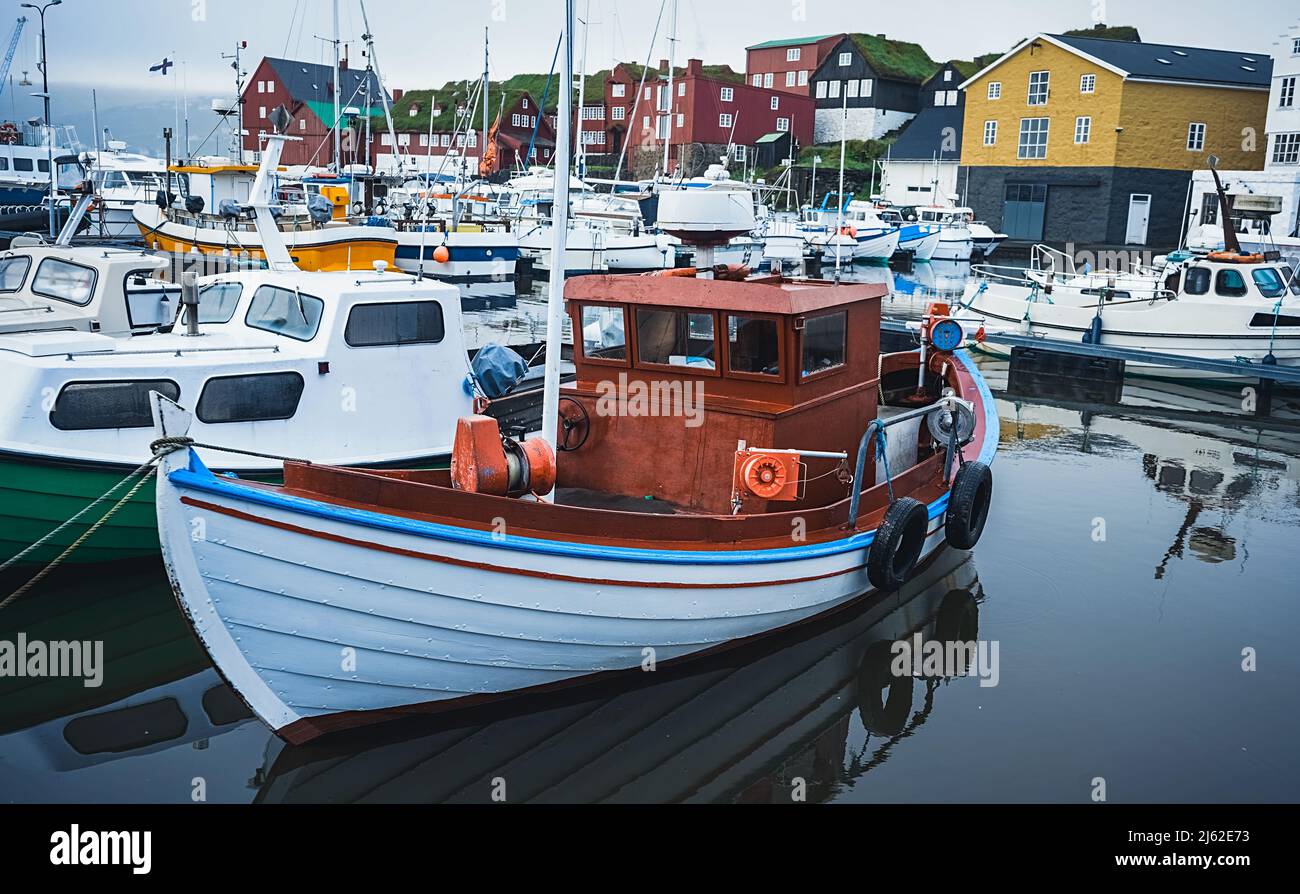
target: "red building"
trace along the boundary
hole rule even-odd
[[[275,108],[283,105],[294,118],[287,135],[301,138],[284,145],[283,164],[327,166],[334,161],[334,143],[332,132],[334,121],[333,66],[267,57],[257,66],[241,98],[241,121],[246,162],[255,162],[263,145],[262,136],[273,131],[269,118]],[[343,121],[343,164],[366,163],[368,153],[362,134],[365,116],[382,112],[382,87],[372,70],[351,70],[344,59],[340,67],[340,110],[355,109],[360,116]]]
[[[842,34],[768,41],[747,48],[746,69],[746,83],[754,86],[802,95],[811,95],[811,76],[830,52]]]
[[[687,165],[686,175],[697,174],[730,146],[738,160],[740,151],[753,146],[760,137],[775,133],[791,133],[797,146],[811,145],[816,103],[811,97],[757,87],[726,66],[704,66],[700,59],[691,59],[675,76],[669,97],[665,62],[659,75],[648,78],[628,115],[634,130],[632,145],[639,155],[662,156],[664,139],[669,140],[669,173],[675,173],[681,163]]]

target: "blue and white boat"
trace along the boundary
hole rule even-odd
[[[38,211],[46,207],[45,203],[49,196],[51,176],[51,157],[55,160],[55,171],[60,171],[64,165],[58,160],[77,155],[80,150],[74,128],[63,126],[49,128],[3,121],[0,125],[0,229],[5,229],[2,216]],[[66,177],[60,177],[60,183],[71,186]],[[78,168],[74,180],[81,176]]]

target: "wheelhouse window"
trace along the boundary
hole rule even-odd
[[[1285,267],[1280,270],[1273,268],[1260,268],[1252,271],[1252,277],[1261,294],[1267,298],[1278,298],[1284,296],[1289,289],[1294,294],[1300,295],[1300,283],[1296,283],[1289,267]]]
[[[254,294],[245,322],[249,327],[289,337],[301,341],[310,341],[317,335],[324,307],[324,301],[295,291],[272,286],[263,286]]]
[[[296,413],[305,385],[303,377],[295,372],[277,373],[213,378],[206,383],[196,409],[196,416],[205,424],[217,424],[281,420],[292,418]]]
[[[1185,280],[1184,291],[1190,295],[1206,295],[1209,291],[1211,280],[1211,274],[1209,269],[1202,267],[1194,267],[1187,270]]]
[[[728,371],[733,373],[777,378],[781,376],[780,333],[778,321],[774,319],[746,316],[728,315]]]
[[[1300,296],[1300,281],[1297,280],[1296,274],[1289,265],[1284,265],[1280,270],[1283,281],[1286,283],[1292,294]]]
[[[581,313],[583,357],[588,360],[617,362],[622,366],[628,359],[626,335],[625,312],[622,307],[606,306],[583,306]]]
[[[446,333],[442,307],[437,301],[413,302],[357,305],[351,310],[345,332],[345,342],[353,347],[392,346],[441,343]]]
[[[199,323],[218,324],[228,323],[233,317],[243,290],[242,283],[214,283],[201,289],[199,297]]]
[[[88,305],[93,295],[98,272],[93,268],[55,258],[45,258],[38,267],[32,283],[33,293],[80,306]]]
[[[14,256],[0,259],[0,292],[14,292],[21,288],[25,280],[31,265],[31,258],[26,256]]]
[[[1244,276],[1240,271],[1233,269],[1223,269],[1218,272],[1215,278],[1215,291],[1217,295],[1227,297],[1244,297],[1249,293]]]
[[[845,365],[846,349],[847,312],[833,314],[810,318],[805,321],[802,338],[802,377],[806,378],[829,372]]]
[[[65,386],[57,397],[49,418],[55,428],[64,431],[76,431],[148,428],[153,425],[148,395],[155,391],[174,401],[180,400],[180,387],[170,380],[144,380],[111,382],[73,382]]]
[[[711,372],[717,370],[713,313],[637,308],[637,331],[638,361],[643,364],[677,367]]]

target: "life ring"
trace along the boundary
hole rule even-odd
[[[890,506],[869,548],[867,566],[868,578],[875,587],[883,591],[896,591],[905,583],[918,562],[928,534],[929,518],[926,506],[914,498],[902,497]]]
[[[845,225],[839,229],[839,235],[847,236],[856,239],[857,233],[856,229],[853,226]]]
[[[993,491],[993,480],[990,468],[983,463],[972,461],[963,465],[956,475],[949,498],[945,531],[946,541],[956,549],[971,550],[979,541],[987,520]]]
[[[861,721],[868,732],[879,736],[892,737],[902,733],[910,716],[913,701],[914,681],[910,675],[894,675],[893,670],[894,658],[891,641],[877,641],[867,648],[860,666],[857,679],[857,699]]]

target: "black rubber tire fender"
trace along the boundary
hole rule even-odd
[[[912,497],[902,497],[891,505],[877,531],[868,553],[867,569],[869,581],[879,590],[892,591],[899,589],[911,574],[920,558],[927,536],[929,525],[928,511],[925,505]]]
[[[945,526],[945,535],[948,543],[956,549],[965,550],[973,549],[980,539],[987,521],[993,493],[993,477],[990,468],[983,463],[972,461],[963,465],[957,474],[950,493]]]

